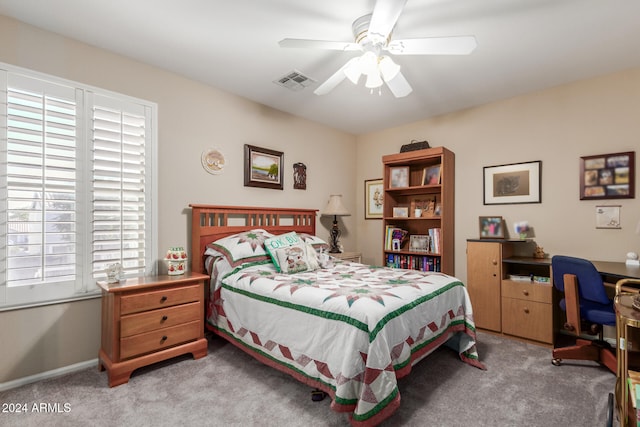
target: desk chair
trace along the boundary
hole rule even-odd
[[[566,312],[567,322],[563,327],[577,337],[575,345],[567,347],[553,348],[553,364],[559,366],[563,358],[577,360],[592,360],[602,364],[615,373],[617,369],[616,356],[614,351],[602,338],[602,325],[616,326],[616,318],[612,300],[608,298],[601,275],[591,262],[583,259],[565,256],[552,256],[552,272],[554,285],[559,291],[564,293],[564,297],[560,302],[560,307]],[[588,324],[588,333],[599,336],[598,340],[593,341],[580,338],[583,323]]]

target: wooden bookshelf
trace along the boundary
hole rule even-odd
[[[434,269],[454,276],[454,200],[455,154],[442,146],[426,149],[383,156],[382,160],[384,168],[383,177],[384,196],[383,219],[383,262],[388,266],[424,270],[430,266]],[[407,231],[406,236],[398,245],[389,241],[388,232],[390,226]],[[429,236],[429,245],[427,249],[416,250],[425,240],[422,236]],[[416,208],[421,209],[420,216],[416,216]],[[411,245],[413,235],[417,243]]]

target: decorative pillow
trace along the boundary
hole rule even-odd
[[[316,252],[311,246],[301,241],[300,243],[289,246],[277,248],[273,251],[278,262],[280,272],[290,274],[315,270],[319,268]]]
[[[305,233],[300,233],[299,235],[304,242],[308,243],[315,249],[317,253],[321,253],[324,251],[328,251],[330,246],[327,242],[317,236],[312,235]]]
[[[276,267],[277,271],[280,272],[281,270],[280,261],[276,254],[276,250],[296,245],[300,245],[304,243],[302,239],[298,236],[296,232],[287,233],[272,237],[266,239],[264,243],[266,251],[267,251]]]
[[[246,262],[251,262],[266,261],[270,259],[269,254],[266,252],[264,244],[267,239],[274,235],[262,229],[255,229],[231,235],[208,244],[204,255],[221,256],[226,258],[230,265],[234,268]]]

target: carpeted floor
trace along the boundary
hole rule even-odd
[[[335,413],[329,408],[330,400],[311,402],[310,389],[289,377],[259,363],[233,346],[218,338],[210,338],[208,357],[196,360],[186,356],[135,371],[128,384],[113,388],[107,387],[107,373],[89,369],[0,393],[0,404],[27,404],[27,413],[0,413],[0,425],[21,426],[276,426],[347,426],[347,415]],[[559,367],[552,366],[550,349],[480,332],[478,348],[480,359],[487,367],[486,372],[467,365],[449,348],[441,348],[415,366],[410,377],[400,380],[401,407],[383,426],[605,426],[608,394],[615,389],[615,375],[591,362],[566,363]],[[43,413],[33,412],[33,405],[48,404],[49,410]]]

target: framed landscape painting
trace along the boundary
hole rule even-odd
[[[244,149],[244,186],[277,189],[283,190],[283,152],[267,149],[245,144]]]

